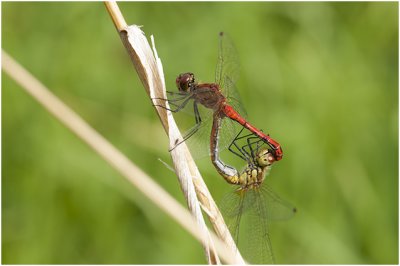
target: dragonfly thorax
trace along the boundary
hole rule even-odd
[[[196,102],[209,109],[211,109],[218,112],[222,109],[224,105],[226,100],[225,96],[221,93],[219,86],[215,83],[199,83],[193,85],[192,94],[193,92],[193,98]]]
[[[243,188],[251,188],[257,186],[258,186],[262,183],[263,179],[262,174],[262,168],[258,167],[247,167],[241,174],[239,178],[239,185]]]

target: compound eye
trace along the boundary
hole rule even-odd
[[[268,157],[268,161],[269,163],[273,163],[276,159],[275,158],[271,153]]]
[[[188,92],[191,88],[191,86],[194,80],[194,75],[191,73],[183,73],[178,76],[176,80],[176,84],[178,88],[179,91]]]

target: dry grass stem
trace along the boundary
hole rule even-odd
[[[124,29],[128,26],[117,4],[115,1],[106,1],[108,2],[104,2],[106,6],[106,8],[112,19],[117,30],[118,31],[120,31]]]

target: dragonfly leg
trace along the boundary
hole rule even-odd
[[[249,162],[250,159],[247,153],[240,148],[235,141],[232,141],[230,145],[228,146],[228,150],[233,153],[233,154],[246,161],[247,162]],[[234,146],[238,151],[234,150],[233,147]]]
[[[238,133],[234,139],[230,144],[228,147],[228,150],[237,156],[246,161],[248,161],[248,159],[240,148],[237,144],[236,142],[239,138],[239,136],[242,132],[244,128],[242,128],[239,133]],[[240,152],[235,151],[232,146],[233,146]]]
[[[178,92],[166,91],[167,94],[172,95],[188,95],[188,92]]]
[[[198,108],[198,106],[196,102],[193,103],[193,104],[195,119],[196,124],[195,125],[190,131],[190,132],[185,135],[181,141],[177,142],[173,148],[168,151],[172,151],[174,149],[183,142],[190,138],[192,136],[197,132],[201,125],[202,121]]]
[[[178,138],[177,140],[174,147],[169,150],[170,153],[173,150],[182,143],[186,141],[188,139],[194,134],[197,132],[201,124],[202,123],[196,124],[190,131],[187,135],[186,134],[180,142]]]
[[[174,109],[168,108],[165,106],[157,104],[153,104],[153,106],[160,107],[172,112],[178,112],[186,106],[188,102],[192,99],[191,95],[190,97],[185,97],[179,100],[185,100],[182,103],[178,104],[174,103],[173,101],[169,101],[169,104],[177,108]],[[161,99],[164,100],[166,99]],[[155,99],[154,97],[153,99]]]
[[[242,146],[242,149],[246,151],[246,147],[248,147],[250,149],[251,157],[255,163],[256,154],[264,141],[258,137],[253,135],[253,136],[247,138],[246,141],[248,143]],[[255,144],[257,144],[257,147],[255,148],[253,148],[254,143]],[[256,141],[251,141],[254,140]]]
[[[156,100],[172,101],[178,101],[190,96],[192,95],[187,93],[183,94],[184,93],[180,94],[175,94],[181,96],[179,97],[173,98],[171,99],[158,97],[150,98]]]
[[[243,148],[248,145],[244,145],[243,147],[239,147],[238,141],[244,138],[248,138],[248,137],[253,135],[253,133],[248,134],[244,136],[240,136],[243,131],[244,127],[243,127],[231,143],[228,148],[231,152],[240,158],[246,161],[248,164],[253,165],[254,165],[254,158],[251,153],[248,152]],[[233,145],[236,149],[236,150],[233,149]]]
[[[196,124],[200,124],[202,122],[200,114],[198,109],[198,105],[197,102],[194,102],[193,106],[194,108],[195,120]]]

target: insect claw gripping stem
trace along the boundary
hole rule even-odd
[[[184,142],[197,132],[201,125],[201,119],[199,116],[198,120],[199,119],[195,126],[185,135],[181,141],[178,139],[175,140],[175,146],[173,148],[169,149],[169,153],[182,143]]]
[[[153,104],[153,106],[157,106],[165,109],[175,113],[176,112],[178,112],[186,106],[191,99],[191,97],[186,97],[188,96],[179,98],[179,100],[175,100],[176,101],[184,100],[182,103],[178,104],[174,103],[174,100],[162,99],[164,98],[151,98],[153,99],[157,99],[161,100],[168,101],[169,104],[177,108],[175,109],[168,108],[165,106],[160,105],[156,104]]]

